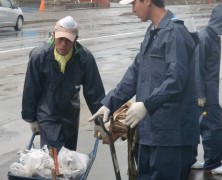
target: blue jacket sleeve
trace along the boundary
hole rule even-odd
[[[205,93],[204,80],[205,68],[204,68],[206,53],[207,53],[205,47],[204,42],[206,41],[203,39],[203,35],[200,35],[203,33],[199,34],[199,38],[200,40],[199,44],[196,49],[195,54],[196,70],[196,83],[197,97],[200,98],[206,97]]]
[[[81,62],[85,63],[84,64],[83,66],[84,70],[84,75],[82,85],[83,83],[83,93],[87,104],[92,114],[94,114],[101,106],[101,101],[105,96],[105,92],[98,68],[95,60],[93,56],[89,50],[85,48],[83,49],[85,50],[80,53],[81,57]]]
[[[35,121],[37,120],[36,115],[36,110],[39,99],[41,95],[42,90],[41,81],[41,70],[40,55],[37,53],[38,49],[36,48],[30,52],[29,60],[25,78],[23,93],[22,102],[22,118],[27,121],[30,122]]]

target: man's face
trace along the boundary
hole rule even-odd
[[[136,13],[137,17],[141,19],[142,22],[144,22],[148,20],[150,20],[150,15],[149,15],[151,10],[150,9],[150,5],[151,1],[150,3],[151,0],[145,0],[142,2],[139,0],[134,0],[132,4],[132,11]]]
[[[62,37],[60,38],[55,38],[55,46],[57,51],[60,55],[64,55],[63,56],[68,54],[68,53],[71,49],[72,48],[75,41],[73,42],[66,38]]]

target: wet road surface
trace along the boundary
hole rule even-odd
[[[12,29],[4,28],[0,30],[0,124],[0,180],[6,180],[9,165],[16,160],[16,152],[19,147],[26,145],[29,140],[31,132],[28,124],[21,120],[20,112],[21,110],[21,100],[24,77],[27,65],[29,52],[34,47],[40,44],[46,39],[47,35],[54,27],[56,20],[67,15],[72,15],[80,25],[80,33],[79,42],[91,50],[96,60],[107,92],[114,87],[119,81],[126,69],[132,62],[138,51],[147,27],[150,23],[141,23],[140,20],[131,13],[131,6],[115,6],[108,9],[92,9],[65,11],[39,13],[34,11],[29,11],[25,13],[26,24],[21,32],[16,32]],[[192,17],[194,17],[198,31],[208,23],[211,10],[214,5],[188,5],[186,6],[169,6],[168,8],[174,12],[178,17],[188,21]],[[108,146],[100,143],[96,160],[91,171],[88,179],[93,180],[102,179],[111,180],[115,179],[112,163]],[[92,150],[95,140],[93,137],[93,126],[86,121],[91,116],[84,101],[81,96],[81,118],[78,147],[78,151],[84,153],[88,153]],[[127,180],[127,157],[126,142],[119,141],[115,143],[122,179]],[[214,175],[207,175],[200,171],[192,171],[189,180],[222,180],[222,176]],[[203,152],[200,144],[198,160],[203,161]]]

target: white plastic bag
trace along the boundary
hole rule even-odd
[[[30,175],[27,170],[26,167],[21,164],[17,162],[15,162],[11,164],[9,170],[10,168],[10,173],[15,176],[17,176],[30,177]]]
[[[18,152],[19,158],[19,162],[17,162],[13,163],[10,167],[10,171],[12,174],[12,175],[28,177],[38,176],[43,177],[51,177],[51,169],[55,168],[54,167],[54,163],[53,159],[49,156],[48,148],[45,146],[41,149],[34,149],[28,150],[23,148]]]
[[[65,178],[69,178],[74,179],[72,180],[78,179],[83,175],[87,168],[90,159],[88,155],[84,154],[74,151],[69,150],[64,147],[62,147],[58,155],[59,170],[61,174],[63,174]]]

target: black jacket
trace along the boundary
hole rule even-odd
[[[59,138],[60,131],[62,130],[65,141],[68,139],[73,139],[73,143],[76,143],[77,139],[79,123],[80,103],[79,93],[82,84],[83,88],[83,93],[88,106],[92,114],[96,112],[101,107],[100,102],[105,95],[104,89],[98,69],[93,55],[84,47],[77,43],[76,43],[72,57],[67,63],[64,75],[61,71],[58,63],[54,58],[54,45],[45,44],[44,46],[35,48],[31,51],[25,80],[22,103],[22,118],[29,122],[38,121],[42,135],[47,138],[46,141],[50,145],[51,140],[52,141],[56,142]]]

